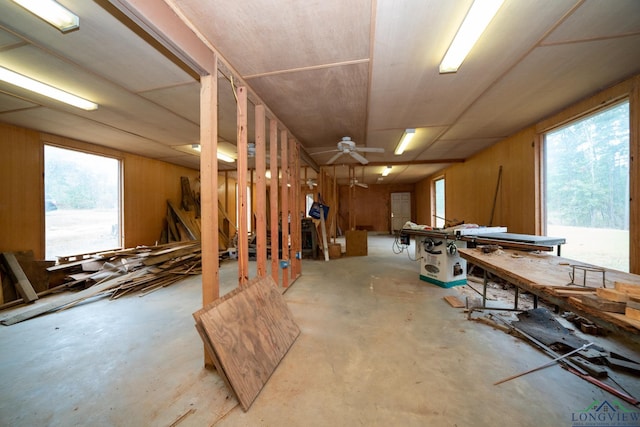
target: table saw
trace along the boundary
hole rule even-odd
[[[520,243],[534,248],[538,246],[547,250],[552,246],[558,245],[558,255],[560,251],[560,245],[565,243],[565,239],[549,237],[507,233],[507,228],[495,226],[491,227],[462,225],[464,226],[444,229],[429,229],[403,228],[400,235],[415,237],[415,259],[420,263],[420,279],[444,288],[467,284],[467,262],[458,252],[459,248],[475,247],[476,244],[494,244],[499,245],[508,242],[512,244]]]

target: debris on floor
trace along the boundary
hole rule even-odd
[[[62,283],[38,295],[81,288],[78,292],[67,293],[47,301],[40,299],[3,318],[0,323],[10,325],[32,318],[44,313],[70,307],[89,298],[109,295],[113,300],[129,293],[138,292],[142,296],[183,279],[187,276],[201,273],[201,248],[199,240],[194,242],[183,242],[154,246],[142,246],[135,248],[93,254],[89,257],[81,257],[76,261],[51,266],[46,269],[51,274],[62,274],[66,278]]]
[[[495,327],[524,340],[553,358],[553,361],[540,367],[500,380],[496,384],[502,383],[557,363],[570,372],[623,400],[634,405],[639,405],[640,401],[625,391],[613,377],[623,375],[640,376],[640,362],[606,349],[602,346],[579,337],[572,331],[563,326],[552,312],[545,308],[538,308],[517,313],[517,321],[505,320],[505,316],[496,315],[491,313],[483,317],[472,319]],[[609,378],[613,384],[605,382]]]

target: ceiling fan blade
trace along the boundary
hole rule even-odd
[[[355,151],[366,152],[375,152],[382,153],[385,151],[384,148],[366,147],[360,147],[355,149],[357,150]]]
[[[354,151],[349,152],[350,155],[361,163],[363,164],[367,164],[369,161],[361,155],[358,153]]]
[[[324,154],[334,152],[341,152],[341,151],[336,149],[332,149],[332,150],[321,151],[312,153],[309,153],[311,156],[316,155]]]
[[[357,182],[354,184],[363,188],[368,188],[368,184],[364,183],[361,183]]]
[[[341,152],[337,152],[327,163],[327,164],[331,164],[339,157],[344,153]]]

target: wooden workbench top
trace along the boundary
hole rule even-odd
[[[571,281],[572,265],[576,265],[599,268],[590,264],[546,253],[528,252],[506,249],[490,253],[484,253],[478,248],[459,248],[458,251],[467,261],[489,270],[507,280],[516,280],[516,284],[522,284],[534,287],[567,286]],[[640,285],[640,275],[631,274],[616,270],[605,268],[605,288],[614,288],[614,282],[634,283]],[[594,288],[603,287],[602,278],[602,273],[587,271],[586,286]],[[575,284],[583,285],[583,271],[576,269]]]
[[[559,294],[560,288],[566,289],[571,282],[572,265],[598,268],[597,266],[545,253],[527,252],[505,249],[490,253],[485,253],[479,248],[459,248],[458,252],[462,258],[511,283],[559,306],[565,310],[572,311],[593,321],[608,329],[625,333],[635,341],[640,342],[640,321],[634,320],[624,315],[599,310],[582,303],[579,298]],[[605,268],[605,279],[603,287],[602,272],[586,271],[586,288],[604,288],[613,289],[616,282],[630,283],[640,285],[640,275],[631,274],[616,270]],[[584,271],[576,269],[574,283],[581,286],[573,285],[568,289],[587,290],[582,286]]]

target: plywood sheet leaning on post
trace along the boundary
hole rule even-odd
[[[202,330],[202,338],[215,363],[216,367],[237,397],[243,409],[247,411],[263,387],[300,333],[291,313],[271,276],[254,278],[247,285],[216,301],[194,314],[198,330]]]

